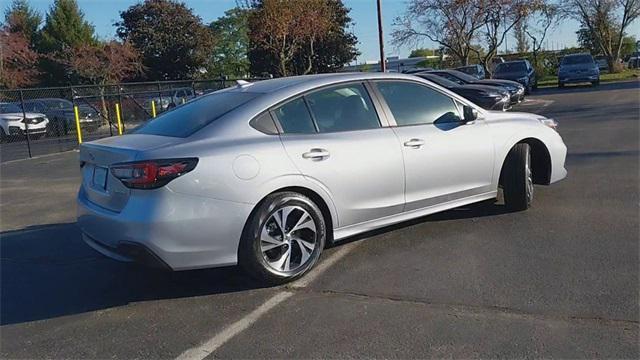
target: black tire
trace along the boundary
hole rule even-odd
[[[293,192],[281,192],[268,195],[253,212],[244,228],[238,251],[238,257],[239,265],[251,276],[262,282],[275,285],[291,281],[302,276],[314,266],[320,257],[326,241],[326,223],[318,206],[310,199],[303,195]],[[314,248],[305,262],[302,261],[301,245],[291,240],[289,245],[275,248],[268,251],[276,251],[275,257],[288,249],[290,260],[299,256],[299,267],[289,271],[275,269],[267,260],[269,252],[263,254],[261,236],[264,227],[273,225],[271,216],[282,209],[291,207],[295,207],[304,211],[310,216],[315,225]],[[291,225],[291,221],[285,221],[283,234],[287,229],[287,224]],[[297,253],[295,250],[297,245]]]
[[[565,84],[561,82],[558,83],[558,88],[564,88],[565,86]]]
[[[0,128],[0,143],[7,143],[9,139],[3,128]]]
[[[529,208],[533,199],[533,179],[531,171],[531,158],[530,145],[523,143],[519,143],[514,146],[507,155],[501,173],[501,182],[503,190],[505,205],[510,211],[522,211]]]

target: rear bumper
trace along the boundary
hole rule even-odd
[[[237,251],[243,228],[253,206],[246,204],[180,194],[171,191],[165,188],[154,190],[139,190],[140,194],[131,196],[124,208],[119,212],[110,211],[89,201],[82,186],[77,197],[78,213],[78,223],[86,243],[102,254],[119,261],[133,261],[178,270],[234,265],[237,263]]]

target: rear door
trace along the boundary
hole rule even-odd
[[[494,149],[488,126],[482,119],[466,124],[461,121],[461,110],[455,100],[439,90],[412,81],[377,81],[375,84],[389,114],[390,121],[396,122],[393,129],[397,135],[404,159],[406,182],[406,203],[405,212],[492,191]]]
[[[389,127],[383,127],[364,84],[360,83],[350,83],[321,89],[295,98],[274,109],[272,113],[279,123],[282,142],[289,157],[305,177],[324,188],[331,195],[338,213],[339,223],[336,227],[347,226],[402,212],[404,201],[404,171],[401,151],[394,133]]]

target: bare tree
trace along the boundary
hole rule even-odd
[[[525,29],[526,36],[530,38],[532,42],[531,52],[532,50],[533,63],[535,67],[539,67],[539,54],[545,39],[550,29],[557,24],[562,17],[557,5],[548,1],[544,1],[537,7],[527,19],[528,23]]]
[[[564,11],[577,20],[590,32],[598,44],[601,51],[607,58],[610,71],[615,72],[620,71],[620,67],[618,61],[622,46],[622,40],[629,25],[635,21],[640,15],[640,0],[569,0],[564,3]]]
[[[529,51],[530,49],[529,39],[527,36],[526,32],[528,29],[528,23],[527,18],[523,18],[522,20],[515,24],[514,29],[514,36],[516,40],[516,51],[521,54]]]
[[[404,14],[395,19],[392,35],[393,43],[398,46],[403,45],[418,45],[426,39],[436,43],[456,58],[461,65],[467,65],[472,47],[472,43],[476,37],[478,30],[483,27],[486,20],[484,10],[486,0],[410,0]]]
[[[536,8],[539,6],[541,0],[495,0],[484,3],[485,20],[479,34],[484,40],[485,50],[484,54],[480,54],[479,50],[475,48],[472,49],[480,59],[487,73],[491,74],[493,69],[490,65],[496,55],[499,48],[504,42],[507,35],[516,24],[520,22]]]

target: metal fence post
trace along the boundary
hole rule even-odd
[[[27,118],[25,108],[23,92],[21,89],[19,92],[20,96],[21,106],[23,114],[23,121],[25,125],[25,132],[29,158],[33,157],[32,156],[31,148],[30,143],[29,131]]]
[[[156,83],[157,87],[159,103],[158,105],[160,106],[159,111],[160,113],[163,112],[163,103],[161,89],[160,83],[158,80]]]
[[[116,114],[118,123],[119,131],[119,135],[122,135],[126,128],[125,122],[122,119],[122,93],[121,91],[122,89],[120,84],[118,84],[118,103],[116,107]]]

